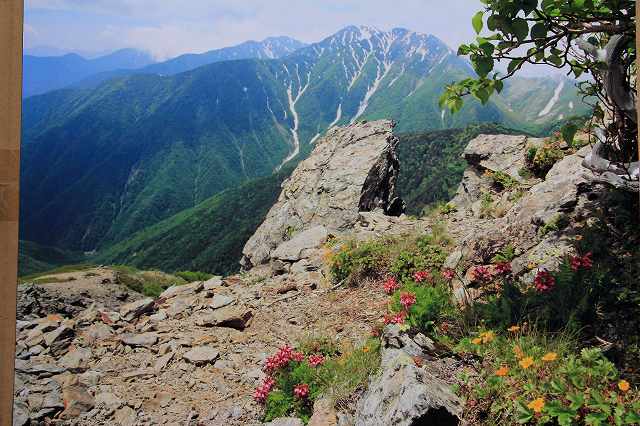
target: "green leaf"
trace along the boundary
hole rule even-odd
[[[487,77],[488,73],[492,71],[494,66],[494,62],[492,58],[483,57],[479,57],[474,60],[474,67],[476,71],[480,77]]]
[[[484,13],[485,12],[481,11],[475,14],[472,19],[472,24],[475,31],[478,35],[482,30],[483,26],[483,17]]]
[[[525,40],[529,32],[529,27],[527,21],[521,18],[517,18],[512,22],[513,33],[518,40],[521,41]]]
[[[504,84],[505,83],[501,80],[495,80],[494,85],[496,92],[499,93],[503,90]]]
[[[523,62],[521,59],[513,59],[509,64],[507,69],[508,73],[510,73],[519,67]]]
[[[531,34],[532,38],[536,39],[539,38],[545,38],[547,34],[547,26],[543,23],[536,23],[531,29]]]

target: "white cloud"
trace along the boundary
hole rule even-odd
[[[401,27],[436,35],[453,47],[473,36],[470,21],[471,17],[481,6],[480,0],[392,0],[208,0],[26,0],[26,22],[32,15],[42,18],[50,14],[58,18],[65,15],[81,17],[66,25],[62,35],[55,23],[39,26],[43,31],[42,38],[60,47],[84,50],[101,50],[125,47],[136,47],[151,51],[158,59],[188,52],[199,52],[235,44],[251,39],[260,39],[275,35],[286,35],[308,42],[317,41],[350,24],[365,24],[387,29]]]

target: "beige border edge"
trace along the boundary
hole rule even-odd
[[[16,294],[18,241],[19,187],[20,122],[21,116],[22,59],[23,25],[23,0],[0,0],[0,405],[0,426],[8,426],[12,424],[15,346]]]

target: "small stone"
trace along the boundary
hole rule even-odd
[[[206,289],[207,291],[222,287],[223,285],[222,277],[218,276],[215,276],[204,282],[203,286],[205,291]]]
[[[122,405],[122,401],[114,394],[109,392],[104,392],[96,395],[95,400],[96,406],[101,404],[108,408],[113,409],[117,409]]]
[[[86,328],[81,334],[84,338],[89,344],[93,344],[99,341],[102,341],[109,338],[113,336],[114,332],[112,328],[106,324],[102,323],[95,323]]]
[[[204,286],[204,282],[194,282],[189,284],[179,285],[175,285],[168,288],[159,296],[163,299],[168,299],[174,297],[178,295],[189,295],[197,293],[203,290]]]
[[[183,358],[193,364],[198,365],[212,363],[220,356],[219,352],[212,347],[208,346],[201,346],[192,349],[184,354]]]
[[[232,307],[228,307],[217,310],[212,313],[206,313],[201,315],[196,320],[196,325],[203,326],[212,326],[233,328],[242,331],[248,326],[253,314],[250,310],[240,307]]]
[[[154,370],[158,373],[159,373],[166,367],[173,357],[173,352],[166,354],[157,359],[154,365]]]
[[[313,415],[309,421],[308,426],[337,426],[337,415],[333,404],[329,399],[320,398],[314,403],[313,410]]]
[[[137,417],[136,413],[132,408],[128,406],[124,406],[115,412],[115,420],[118,425],[123,426],[135,426],[137,422]]]
[[[102,373],[95,371],[86,371],[78,376],[80,382],[85,384],[88,386],[96,386],[99,382],[103,375]]]
[[[125,334],[120,337],[121,342],[126,345],[134,347],[148,347],[154,345],[158,341],[158,337],[156,333],[139,333],[137,334]]]
[[[216,309],[224,307],[234,303],[234,299],[228,296],[222,295],[215,295],[209,304],[209,308]]]
[[[65,325],[62,325],[57,328],[51,332],[45,333],[44,338],[46,345],[50,348],[51,352],[54,356],[62,354],[70,344],[74,336],[74,330],[70,328]]]
[[[150,321],[154,323],[158,323],[164,321],[168,318],[167,312],[165,310],[161,310],[154,314],[149,317]]]
[[[79,415],[92,409],[95,405],[95,401],[92,395],[88,391],[87,386],[79,382],[78,377],[71,377],[63,386],[62,392],[65,410],[60,415],[60,419],[72,419],[79,416]]]
[[[151,298],[145,298],[125,305],[120,308],[120,314],[125,321],[131,321],[139,317],[143,314],[152,311],[154,307],[154,300]]]
[[[76,348],[66,353],[58,362],[60,366],[74,373],[81,372],[87,369],[88,361],[92,358],[92,353],[91,349],[87,348]]]

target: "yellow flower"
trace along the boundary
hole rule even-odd
[[[509,371],[509,370],[506,366],[502,366],[495,372],[496,376],[503,377],[507,375]]]
[[[531,409],[536,413],[540,413],[544,407],[545,406],[545,402],[543,398],[537,398],[529,403],[527,406],[530,410]]]
[[[492,331],[488,331],[480,334],[481,340],[482,338],[482,343],[488,343],[492,341],[495,337],[495,335]]]
[[[521,359],[524,357],[524,353],[520,347],[519,345],[516,345],[513,350],[515,355],[517,359]]]
[[[583,239],[583,236],[581,235],[576,235],[575,238],[578,242],[579,241]]]
[[[549,362],[551,362],[556,360],[558,356],[557,353],[553,352],[548,352],[542,358],[541,357],[542,361]]]
[[[471,342],[476,345],[478,345],[482,343],[482,339],[478,337],[479,338],[473,338]]]
[[[533,365],[534,361],[532,357],[526,357],[519,361],[519,365],[524,369],[528,369],[529,367]]]
[[[629,382],[625,381],[627,380],[622,380],[618,382],[618,387],[621,391],[626,392],[629,390],[630,386]]]
[[[512,325],[514,326],[509,327],[507,330],[511,332],[518,332],[520,330],[520,326],[516,325]]]
[[[369,350],[369,347],[365,346],[366,347],[363,347],[362,351],[366,353],[369,352],[370,348]]]

